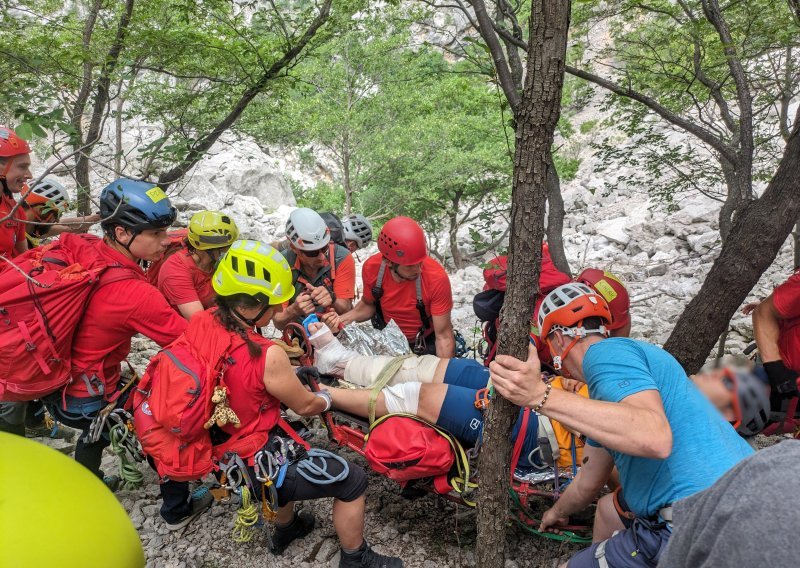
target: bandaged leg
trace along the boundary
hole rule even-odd
[[[372,386],[381,372],[394,358],[389,356],[363,356],[359,355],[348,360],[344,373],[344,379],[348,382],[365,387]],[[425,355],[418,357],[412,356],[403,360],[402,366],[387,384],[391,385],[414,382],[421,383],[429,383],[433,381],[440,358],[433,355]]]
[[[384,388],[381,392],[383,394],[385,407],[388,413],[406,413],[415,415],[418,413],[420,390],[422,385],[418,382],[409,382]]]
[[[344,347],[332,333],[328,327],[323,325],[320,329],[311,335],[309,339],[312,345],[315,349],[315,365],[321,374],[328,374],[340,377],[344,375],[348,362],[355,357],[360,357],[356,351]]]

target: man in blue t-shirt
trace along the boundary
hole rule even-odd
[[[490,366],[492,381],[499,393],[517,405],[529,407],[589,437],[580,472],[553,507],[544,514],[540,530],[556,531],[559,525],[567,525],[569,516],[586,508],[598,496],[616,464],[623,490],[601,498],[596,511],[592,546],[576,554],[565,566],[572,568],[595,567],[655,567],[671,533],[672,503],[706,489],[753,450],[697,389],[674,358],[659,347],[626,338],[608,338],[607,326],[612,320],[605,300],[583,284],[569,283],[549,293],[540,307],[537,320],[541,331],[554,357],[554,364],[562,373],[588,385],[591,400],[554,390],[541,380],[540,366],[535,350],[531,350],[527,363],[502,355]]]

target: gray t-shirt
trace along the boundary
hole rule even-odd
[[[800,494],[800,441],[788,440],[756,453],[739,463],[708,489],[675,503],[673,507],[673,534],[657,567],[662,568],[771,567],[797,566],[800,559],[797,545],[800,516],[798,501]]]

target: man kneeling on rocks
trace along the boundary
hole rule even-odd
[[[540,529],[558,532],[558,526],[567,524],[569,516],[586,508],[599,495],[615,465],[619,472],[623,492],[600,498],[594,525],[594,544],[573,556],[563,567],[655,567],[671,533],[672,503],[708,488],[735,464],[754,452],[687,377],[678,362],[661,348],[637,340],[609,337],[604,324],[608,310],[604,299],[582,284],[570,283],[553,290],[541,305],[537,318],[542,337],[546,340],[562,373],[588,385],[591,399],[568,395],[543,382],[537,352],[530,348],[527,362],[501,355],[490,365],[491,379],[498,392],[516,405],[528,407],[588,436],[581,470],[556,503],[544,514]]]

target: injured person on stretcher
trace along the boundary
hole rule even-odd
[[[476,360],[439,358],[433,355],[409,356],[401,360],[388,356],[364,356],[343,346],[324,323],[316,323],[309,326],[310,340],[315,349],[315,365],[321,374],[332,375],[362,389],[328,387],[334,408],[359,417],[368,417],[371,391],[380,377],[384,385],[375,398],[375,417],[391,413],[406,413],[413,414],[451,433],[466,447],[474,447],[482,436],[483,414],[476,406],[476,394],[487,387],[490,371]],[[519,480],[538,479],[537,474],[554,462],[562,469],[575,468],[581,463],[584,443],[581,433],[570,431],[557,421],[539,415],[537,420],[529,420],[516,475]],[[717,369],[690,377],[697,387],[743,435],[752,435],[763,427],[763,421],[747,432],[733,408],[739,408],[743,393],[729,386],[726,379],[733,370]],[[553,388],[565,390],[589,398],[587,386],[570,379],[555,377],[552,382]],[[517,440],[521,423],[522,409],[512,432],[512,440]],[[385,369],[389,369],[389,377],[381,377]],[[393,360],[395,371],[390,369]]]
[[[445,359],[430,355],[412,356],[405,358],[377,395],[375,403],[375,417],[391,413],[406,413],[413,414],[451,433],[467,448],[475,446],[480,440],[484,416],[475,404],[477,392],[487,387],[490,371],[477,361],[469,359]],[[342,346],[324,324],[310,324],[311,342],[315,349],[317,369],[323,374],[332,375],[362,389],[342,388],[328,388],[334,408],[363,418],[368,416],[371,391],[381,373],[396,358],[385,356],[363,356]],[[569,431],[556,421],[540,416],[538,420],[529,420],[516,476],[522,480],[528,476],[534,479],[555,460],[561,468],[570,468],[580,462],[584,443],[578,434]],[[512,434],[513,440],[519,435],[520,423],[519,418]],[[560,378],[554,378],[554,388],[562,388]],[[588,396],[585,385],[578,394]]]

